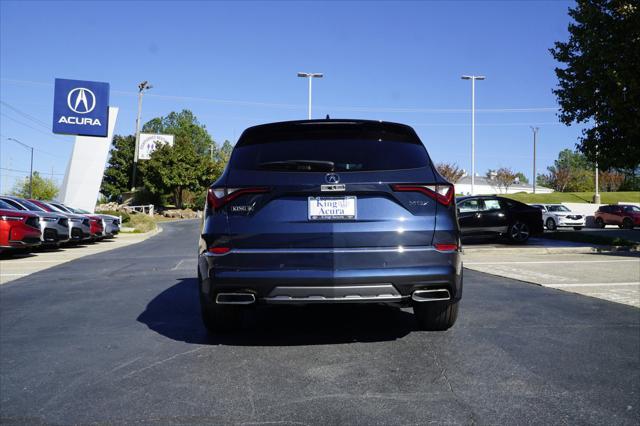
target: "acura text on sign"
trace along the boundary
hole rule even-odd
[[[109,88],[109,83],[62,79],[55,79],[53,126],[54,133],[88,136],[107,136],[108,130]]]

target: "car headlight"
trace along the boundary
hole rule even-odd
[[[77,222],[82,222],[83,219],[79,218],[72,218],[68,220],[72,221],[70,222],[74,222],[79,223]]]
[[[53,217],[42,217],[41,220],[47,222],[56,222],[57,220],[57,218]]]
[[[8,221],[20,221],[24,220],[24,217],[16,216],[6,216],[2,215],[4,216],[0,216],[0,219]]]

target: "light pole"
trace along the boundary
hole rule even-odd
[[[136,123],[136,135],[134,153],[134,159],[132,171],[132,191],[135,191],[136,177],[136,172],[138,159],[138,155],[140,134],[140,125],[143,93],[148,90],[154,87],[145,80],[138,85],[139,92],[138,97],[138,107]]]
[[[25,144],[18,140],[10,137],[6,139],[12,141],[13,141],[25,147],[30,150],[31,153],[30,158],[30,168],[29,189],[29,198],[33,198],[33,154],[34,148],[31,146]]]
[[[539,127],[535,127],[531,126],[531,128],[533,132],[533,175],[532,173],[533,179],[533,192],[535,195],[536,191],[536,150],[537,136],[539,129]]]
[[[472,142],[472,151],[471,155],[472,159],[472,164],[471,187],[471,195],[475,195],[475,80],[484,80],[486,76],[464,75],[461,78],[465,80],[471,80],[472,84]]]
[[[322,78],[324,73],[314,73],[298,72],[296,76],[306,78],[308,79],[308,119],[310,120],[312,116],[312,78]]]
[[[596,151],[595,172],[595,186],[594,203],[596,204],[600,204],[601,200],[600,194],[599,191],[599,176],[598,155],[598,145],[596,145]]]

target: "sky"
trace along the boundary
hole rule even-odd
[[[191,109],[217,142],[235,141],[246,127],[267,122],[307,118],[307,81],[296,76],[298,71],[324,73],[324,78],[313,80],[313,118],[363,118],[407,123],[415,128],[435,162],[454,162],[466,170],[471,171],[471,82],[459,78],[464,74],[486,75],[486,80],[476,82],[476,172],[483,175],[489,168],[509,167],[531,177],[533,142],[531,126],[539,127],[537,154],[538,173],[544,172],[562,149],[575,147],[582,127],[561,125],[557,117],[558,106],[552,90],[558,83],[553,69],[557,66],[548,50],[554,42],[567,39],[569,1],[468,1],[244,2],[174,2],[170,1],[124,2],[0,1],[0,193],[9,192],[17,180],[29,173],[29,150],[6,138],[14,138],[34,147],[34,169],[61,182],[73,147],[74,136],[52,134],[53,86],[55,78],[101,81],[111,84],[110,105],[120,107],[115,134],[134,134],[138,83],[147,79],[154,87],[144,96],[142,122],[183,109]]]

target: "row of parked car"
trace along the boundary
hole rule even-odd
[[[0,252],[32,248],[38,246],[57,246],[63,244],[97,241],[106,238],[111,238],[120,232],[120,218],[115,216],[91,213],[87,211],[70,207],[59,202],[30,199],[8,196],[0,196]]]
[[[580,230],[587,225],[587,215],[573,212],[563,204],[534,204],[528,205],[501,196],[466,196],[457,198],[458,219],[462,236],[469,237],[494,237],[505,236],[515,243],[524,243],[533,235],[541,235],[545,228],[551,231],[561,228],[572,228],[576,230]],[[588,225],[603,228],[608,225],[616,225],[624,229],[631,229],[640,226],[640,207],[633,205],[604,205],[593,213],[593,223]]]

